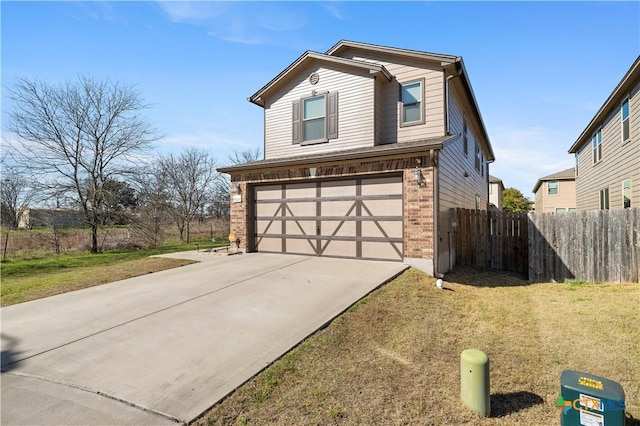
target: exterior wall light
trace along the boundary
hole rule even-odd
[[[422,175],[421,170],[416,168],[414,171],[413,176],[414,181],[421,183],[422,181]]]
[[[237,193],[241,193],[241,185],[238,183],[237,182],[234,186],[234,192]]]

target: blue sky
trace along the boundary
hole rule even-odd
[[[263,147],[263,111],[246,100],[306,50],[325,51],[341,39],[462,56],[498,160],[491,167],[491,173],[529,196],[537,178],[575,165],[567,151],[640,53],[640,2],[155,2],[1,2],[2,123],[12,106],[5,93],[18,77],[37,78],[55,83],[74,79],[81,73],[136,85],[142,96],[152,106],[145,114],[165,137],[155,148],[163,154],[190,145],[211,149],[222,162],[231,150]]]

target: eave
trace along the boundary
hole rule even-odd
[[[372,76],[376,76],[380,75],[388,81],[392,81],[393,77],[383,65],[331,56],[311,51],[307,51],[297,59],[268,83],[247,99],[251,102],[262,107],[265,105],[264,99],[270,92],[274,90],[291,75],[295,74],[296,70],[310,61],[317,61],[329,64],[339,65],[351,67],[357,69],[368,71]]]
[[[294,166],[309,165],[321,163],[330,163],[343,161],[380,159],[382,158],[424,153],[433,150],[441,150],[443,143],[457,136],[447,136],[416,141],[383,145],[324,153],[285,158],[272,159],[218,168],[216,171],[229,174],[248,171],[290,167]]]
[[[618,105],[640,79],[640,56],[638,56],[628,71],[592,119],[576,141],[567,152],[572,153],[576,153],[589,141],[597,129],[607,117],[611,110]]]

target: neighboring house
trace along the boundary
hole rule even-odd
[[[53,227],[51,226],[64,227],[75,227],[82,226],[86,224],[82,213],[76,210],[62,209],[34,209],[27,207],[23,207],[17,213],[17,227],[22,228]]]
[[[448,271],[455,257],[453,208],[488,209],[488,163],[494,161],[494,154],[462,60],[458,57],[347,41],[341,41],[325,53],[306,52],[248,99],[264,109],[264,160],[218,169],[231,175],[231,232],[240,239],[240,248],[247,251],[270,252],[403,261],[434,275]]]
[[[495,209],[502,210],[502,198],[505,187],[501,179],[490,175],[489,178],[489,201],[490,207]]]
[[[576,193],[578,210],[613,209],[640,207],[640,56],[639,56],[570,149],[569,153],[575,154],[576,164]]]
[[[538,179],[533,189],[535,196],[535,213],[560,213],[576,211],[576,195],[575,168],[570,168]]]

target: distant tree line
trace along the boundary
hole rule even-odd
[[[227,176],[216,172],[218,161],[211,150],[189,147],[176,154],[152,155],[153,143],[161,138],[158,133],[141,114],[148,107],[134,87],[80,75],[77,81],[54,84],[24,78],[8,91],[14,106],[10,112],[7,128],[16,138],[4,143],[3,156],[0,160],[2,179],[0,183],[0,201],[2,226],[15,229],[21,208],[37,206],[51,210],[70,209],[81,213],[85,225],[91,229],[91,252],[98,252],[98,232],[102,225],[125,224],[131,226],[141,233],[149,245],[156,246],[162,239],[162,224],[175,223],[182,242],[189,243],[191,223],[208,218],[226,219],[229,213],[229,184]],[[235,151],[225,161],[225,165],[260,160],[260,150]]]

